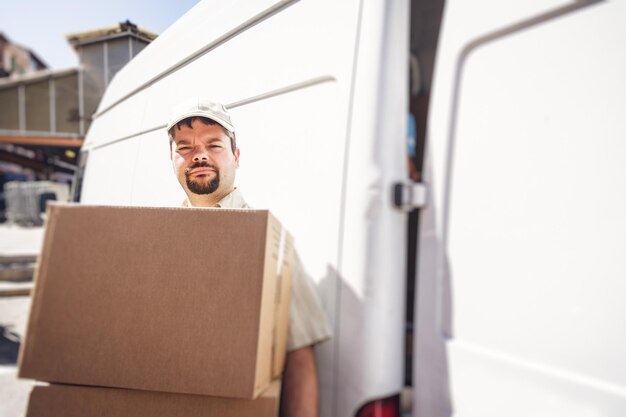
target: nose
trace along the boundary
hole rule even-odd
[[[197,147],[193,156],[193,158],[194,162],[201,161],[207,161],[208,159],[208,154],[207,150],[202,147]]]

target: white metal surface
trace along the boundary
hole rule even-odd
[[[433,229],[422,229],[423,253],[435,254],[438,263],[430,268],[438,280],[434,285],[441,290],[449,270],[454,315],[453,334],[447,349],[454,416],[623,416],[626,409],[626,364],[622,357],[626,347],[623,295],[626,291],[626,263],[622,254],[626,244],[626,200],[621,190],[625,189],[626,134],[626,51],[622,46],[626,3],[617,1],[594,4],[548,1],[518,2],[514,5],[485,0],[473,2],[448,2],[439,52],[429,140],[434,190]],[[475,47],[458,66],[461,49],[479,36],[558,9],[581,6],[577,10]],[[454,112],[455,86],[459,87],[456,118]],[[439,312],[445,295],[439,292]],[[440,339],[445,332],[438,328]]]

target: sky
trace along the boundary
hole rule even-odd
[[[0,0],[0,31],[12,41],[33,50],[50,68],[55,69],[74,67],[78,65],[78,57],[65,38],[66,34],[113,26],[128,19],[142,28],[158,34],[162,32],[190,9],[197,4],[198,0],[55,0]]]

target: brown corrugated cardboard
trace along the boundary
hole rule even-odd
[[[280,250],[279,255],[284,256],[288,256],[289,260],[279,259],[278,261],[279,269],[276,296],[274,304],[276,308],[275,313],[278,320],[274,320],[272,351],[272,378],[280,378],[284,369],[286,358],[286,350],[288,339],[288,326],[282,324],[283,321],[288,321],[290,308],[291,282],[291,278],[294,259],[293,242],[289,239],[281,238],[282,242],[290,247]],[[267,263],[265,268],[271,268],[273,264]],[[272,271],[266,271],[269,275]],[[284,233],[284,229],[280,231]]]
[[[291,264],[293,248],[291,239],[277,220],[266,210],[190,209],[50,205],[43,248],[36,274],[31,313],[26,336],[20,354],[20,377],[63,383],[254,399],[279,374],[284,362]]]
[[[36,386],[31,393],[26,417],[185,417],[274,417],[278,416],[280,383],[276,381],[256,399],[238,399],[228,398],[122,389],[63,385]]]

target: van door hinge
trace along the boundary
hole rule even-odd
[[[427,189],[426,184],[419,182],[414,182],[398,182],[393,185],[393,203],[398,208],[405,211],[409,211],[416,209],[424,208],[427,203]]]

